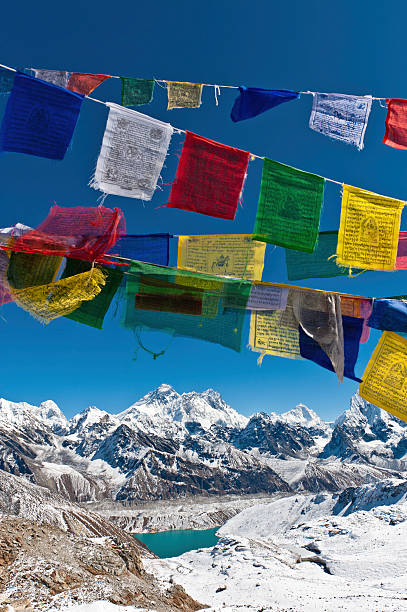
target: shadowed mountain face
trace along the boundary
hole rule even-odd
[[[114,415],[91,406],[68,421],[53,401],[46,401],[40,407],[0,399],[0,469],[21,476],[61,494],[70,501],[90,501],[106,499],[125,501],[168,499],[198,495],[214,496],[229,494],[269,494],[279,491],[337,491],[369,481],[377,481],[407,469],[407,425],[366,402],[356,395],[352,398],[350,408],[331,426],[320,419],[312,410],[301,404],[285,414],[258,412],[249,419],[239,414],[224,402],[218,393],[212,390],[179,394],[171,387],[163,384],[121,413]]]

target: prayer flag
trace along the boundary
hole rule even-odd
[[[286,307],[288,296],[288,289],[283,287],[266,285],[267,284],[253,284],[247,304],[246,308],[252,310],[284,310]]]
[[[65,315],[67,318],[98,329],[102,329],[104,318],[117,291],[123,278],[123,271],[99,266],[103,273],[105,278],[105,283],[101,288],[101,292],[91,300],[83,301],[74,311],[69,314]],[[84,272],[89,272],[91,269],[91,264],[80,260],[67,258],[66,265],[62,278],[68,278]]]
[[[407,333],[407,302],[395,299],[374,299],[373,302],[372,312],[367,322],[369,327],[383,330],[403,333]]]
[[[155,83],[154,80],[134,78],[120,77],[122,85],[121,94],[121,105],[126,107],[131,106],[136,106],[150,103],[152,101]]]
[[[407,422],[407,339],[392,332],[384,331],[370,359],[363,376],[363,381],[359,388],[359,395],[367,401],[383,409],[402,420]]]
[[[151,200],[157,184],[168,149],[173,131],[171,125],[135,111],[112,103],[107,103],[109,114],[94,177],[90,183],[92,187],[106,193],[145,200]]]
[[[195,108],[200,107],[201,103],[202,89],[202,85],[188,82],[180,82],[166,81],[167,85],[168,99],[168,105],[167,110],[178,108]]]
[[[46,81],[60,87],[67,88],[68,81],[71,73],[65,71],[47,70],[38,69],[34,69],[36,79],[37,78]]]
[[[67,84],[67,88],[70,90],[87,96],[103,82],[110,77],[110,75],[81,73],[72,72]]]
[[[358,356],[359,346],[363,325],[363,319],[342,316],[344,348],[344,377],[360,382],[360,379],[356,377],[354,370]],[[327,354],[315,340],[305,332],[301,326],[299,328],[299,337],[300,353],[303,358],[308,359],[333,372],[334,368],[330,359]]]
[[[387,99],[388,108],[385,123],[385,135],[383,141],[386,145],[399,149],[407,149],[407,100],[403,99]]]
[[[96,267],[87,272],[44,285],[36,286],[20,289],[12,289],[12,295],[17,305],[25,310],[41,322],[45,324],[58,317],[65,316],[78,308],[83,301],[91,300],[99,294],[105,282],[105,276],[101,270]]]
[[[127,302],[124,326],[131,329],[155,329],[177,336],[190,337],[220,344],[239,352],[241,349],[243,325],[245,317],[244,304],[250,292],[251,283],[239,280],[228,279],[176,269],[165,268],[134,261],[127,276],[126,285]],[[240,295],[239,308],[223,308],[224,301],[229,295],[235,295],[236,301]]]
[[[300,92],[288,90],[273,90],[254,88],[249,88],[242,86],[238,88],[240,92],[234,103],[231,113],[231,119],[236,122],[254,117],[262,113],[283,103],[300,97]]]
[[[342,322],[340,295],[330,294],[318,291],[293,291],[293,313],[295,318],[300,326],[300,348],[301,346],[301,331],[314,340],[324,352],[328,358],[340,382],[342,382],[344,373],[344,334]]]
[[[125,232],[125,223],[124,216],[121,210],[117,208],[113,210],[102,206],[94,207],[81,207],[65,208],[55,205],[50,210],[48,215],[37,228],[29,231],[13,242],[12,251],[68,256],[89,261],[94,261],[105,254]]]
[[[13,88],[8,100],[0,131],[0,150],[23,153],[54,159],[63,159],[72,137],[79,114],[83,99],[83,95],[65,90],[52,84],[18,72],[15,76]]]
[[[14,77],[15,73],[13,71],[2,69],[0,67],[0,94],[3,93],[8,93],[12,90],[14,81]]]
[[[396,264],[396,270],[403,270],[407,269],[407,231],[400,231],[399,234],[397,251]]]
[[[362,334],[360,339],[360,343],[365,343],[368,341],[370,334],[370,328],[368,324],[368,320],[372,312],[372,299],[345,296],[341,296],[341,309],[342,315],[363,319],[363,323]]]
[[[305,172],[265,158],[263,166],[259,200],[254,231],[254,239],[301,251],[312,253],[317,240],[324,192],[325,178]]]
[[[135,235],[127,235],[120,238],[113,248],[108,252],[121,257],[164,266],[168,266],[169,260],[169,244],[170,234],[159,233],[157,234]]]
[[[288,296],[287,302],[284,310],[272,311],[252,311],[250,322],[249,347],[255,352],[260,353],[258,364],[260,365],[265,355],[271,355],[294,359],[301,359],[299,340],[299,333],[298,322],[294,316],[293,307],[293,298],[294,292],[290,290]]]
[[[203,272],[216,275],[237,277],[249,280],[261,280],[264,264],[264,259],[266,244],[253,241],[252,235],[239,235],[230,234],[226,235],[203,235],[179,236],[177,268],[185,268],[199,272]]]
[[[287,276],[289,281],[311,278],[327,278],[345,275],[349,275],[349,270],[343,267],[339,267],[336,262],[336,250],[338,238],[338,231],[327,231],[318,233],[318,242],[313,253],[307,253],[290,249],[285,249]]]
[[[309,123],[310,128],[330,137],[355,146],[360,150],[364,147],[363,143],[364,137],[371,108],[372,100],[372,96],[357,96],[338,94],[315,93],[313,96],[313,105]]]
[[[171,208],[177,208],[196,212],[210,216],[233,220],[236,214],[236,210],[246,174],[250,153],[202,137],[187,131],[179,163],[167,206]]]
[[[380,270],[391,270],[395,269],[401,214],[405,202],[386,197],[354,187],[344,185],[343,190],[341,215],[337,249],[337,264],[346,266]]]

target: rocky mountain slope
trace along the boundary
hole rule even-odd
[[[229,520],[218,532],[221,538],[215,547],[189,552],[172,559],[152,559],[146,561],[148,568],[160,579],[163,588],[176,578],[191,595],[197,598],[204,595],[212,610],[238,610],[272,612],[279,610],[291,610],[295,612],[307,612],[340,610],[350,612],[398,612],[407,609],[405,578],[407,570],[407,557],[405,543],[407,535],[407,479],[388,479],[380,482],[349,488],[338,494],[295,495],[248,508]]]
[[[143,608],[166,612],[184,611],[189,612],[203,607],[187,595],[182,588],[173,583],[169,589],[162,590],[151,576],[146,573],[143,566],[143,559],[155,557],[143,544],[97,514],[88,511],[37,485],[30,483],[24,478],[0,472],[0,609],[30,610],[53,611],[68,608],[76,602],[86,603],[101,599],[121,605],[133,604]]]
[[[114,415],[91,406],[68,421],[53,401],[45,401],[39,407],[0,399],[0,469],[12,474],[20,475],[73,501],[81,502],[115,500],[123,503],[191,497],[198,495],[270,495],[295,491],[338,491],[344,488],[397,475],[407,469],[407,425],[354,395],[349,410],[332,426],[324,421],[303,404],[284,414],[258,412],[249,419],[239,414],[224,402],[218,393],[212,390],[179,394],[171,387],[163,384],[121,413]]]

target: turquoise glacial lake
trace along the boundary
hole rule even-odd
[[[185,552],[202,548],[208,548],[214,546],[219,539],[215,534],[218,528],[203,530],[175,530],[162,532],[141,534],[132,534],[140,540],[153,552],[160,558],[167,558],[181,555]]]

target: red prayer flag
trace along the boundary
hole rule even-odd
[[[385,124],[385,135],[383,141],[386,145],[399,149],[407,149],[407,100],[403,99],[387,99],[388,109]]]
[[[81,207],[65,208],[55,205],[50,210],[49,214],[37,228],[28,232],[13,242],[12,247],[2,247],[19,252],[37,253],[64,256],[91,261],[95,261],[114,246],[117,240],[124,236],[126,231],[124,215],[120,209],[116,208],[112,210],[102,206],[94,207]]]
[[[72,72],[67,85],[67,89],[84,95],[88,95],[95,89],[103,82],[111,76],[109,75],[84,73],[80,73]]]
[[[396,263],[395,270],[403,270],[407,269],[407,231],[400,231],[399,234],[398,248],[397,253]]]
[[[167,206],[196,212],[210,216],[234,220],[240,195],[242,190],[250,155],[248,152],[213,141],[187,131],[179,163]]]

